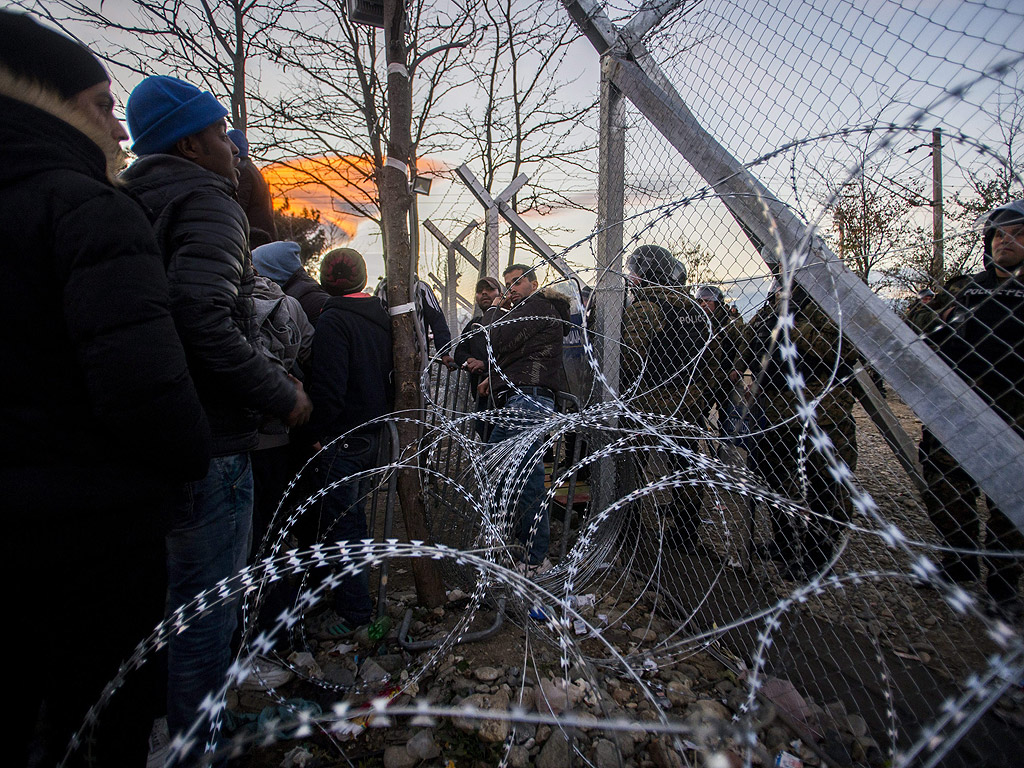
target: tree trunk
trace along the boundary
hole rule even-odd
[[[411,195],[408,172],[386,163],[380,171],[380,194],[384,233],[389,305],[392,309],[413,304],[411,278],[414,273],[408,224]],[[388,143],[388,158],[409,165],[412,151],[411,131],[412,101],[410,76],[402,71],[391,71],[391,64],[400,64],[403,71],[408,65],[404,36],[405,0],[384,0],[385,36],[389,69],[388,90],[390,133]],[[392,315],[396,411],[416,411],[422,407],[414,310]],[[415,467],[399,472],[398,491],[407,537],[411,540],[429,541],[419,473]],[[433,608],[445,603],[445,592],[435,561],[425,558],[415,558],[411,563],[420,604]],[[416,424],[402,420],[398,424],[399,444],[404,448],[415,445],[418,438]]]

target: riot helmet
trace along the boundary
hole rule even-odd
[[[627,258],[627,268],[643,282],[665,285],[677,285],[685,283],[686,277],[686,270],[683,264],[674,257],[668,249],[660,246],[647,244],[639,247]]]

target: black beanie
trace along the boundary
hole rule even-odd
[[[84,46],[60,33],[38,23],[30,15],[0,10],[0,63],[16,75],[34,80],[46,87],[56,90],[63,98],[68,99],[101,82],[109,82],[109,77],[97,58]]]

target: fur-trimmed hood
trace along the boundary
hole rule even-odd
[[[100,172],[111,184],[116,183],[117,175],[124,166],[125,154],[116,140],[56,92],[34,81],[14,74],[6,67],[0,64],[0,97],[5,97],[27,107],[24,111],[16,110],[13,114],[5,110],[5,118],[0,125],[0,178],[11,179],[53,168],[67,168],[69,163],[68,152],[91,167],[98,165]]]

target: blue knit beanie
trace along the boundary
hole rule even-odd
[[[276,241],[253,249],[252,254],[253,265],[260,274],[282,286],[302,267],[300,246],[294,241]]]
[[[210,92],[200,90],[187,82],[168,76],[153,76],[147,78],[137,85],[130,95],[126,107],[126,118],[130,134],[133,138],[132,151],[139,156],[163,152],[171,149],[178,140],[199,132],[226,116],[228,112]]]
[[[239,160],[246,159],[249,155],[249,145],[245,135],[240,129],[232,129],[227,131],[227,135],[239,150]]]

